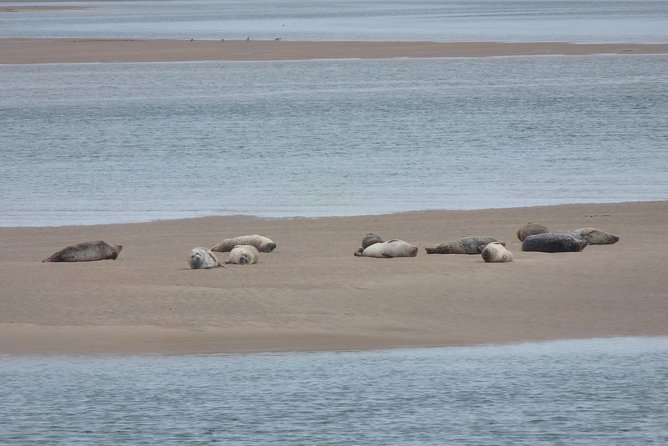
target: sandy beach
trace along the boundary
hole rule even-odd
[[[663,241],[668,231],[668,201],[613,204],[591,204],[469,211],[428,211],[375,216],[278,219],[233,216],[115,225],[38,228],[0,228],[0,354],[169,354],[356,349],[394,347],[463,345],[571,338],[668,335],[668,253]],[[583,252],[550,254],[522,251],[515,231],[531,220],[555,230],[594,226],[622,237],[616,245],[588,246]],[[259,264],[248,266],[229,265],[213,270],[190,270],[185,257],[192,247],[213,245],[224,238],[253,233],[269,236],[279,245],[275,252],[262,255]],[[471,234],[489,235],[506,242],[516,259],[513,263],[485,264],[479,255],[427,255],[423,248]],[[69,244],[99,239],[125,246],[119,259],[84,263],[41,263],[43,259]],[[352,256],[365,233],[374,232],[387,239],[400,238],[422,247],[416,258],[375,259]]]
[[[422,42],[324,41],[262,41],[164,40],[71,39],[32,39],[2,38],[0,42],[0,64],[67,63],[122,62],[210,61],[215,60],[248,61],[322,59],[353,58],[377,59],[383,58],[483,57],[533,55],[647,54],[668,54],[668,44],[580,44],[560,42],[516,43],[488,42]]]

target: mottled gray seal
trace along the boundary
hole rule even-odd
[[[84,242],[66,247],[55,253],[51,256],[43,260],[43,262],[83,262],[110,259],[116,259],[123,248],[122,245],[109,244],[103,241],[93,241],[89,242]]]
[[[258,249],[258,251],[268,253],[273,251],[278,246],[270,238],[255,234],[253,235],[246,235],[224,240],[210,249],[213,251],[224,252],[228,252],[238,245],[251,245]]]
[[[518,230],[517,236],[520,241],[523,241],[527,236],[549,232],[548,228],[542,225],[535,223],[532,222],[528,223]]]
[[[534,251],[554,253],[557,252],[580,252],[587,246],[587,242],[576,238],[570,235],[563,233],[543,233],[526,237],[522,244],[522,251]]]
[[[189,264],[192,269],[208,269],[217,267],[221,266],[219,261],[216,255],[210,250],[202,247],[192,248],[187,258]]]
[[[486,245],[493,242],[497,242],[504,246],[505,246],[505,242],[499,242],[496,238],[485,236],[466,236],[454,241],[441,244],[433,248],[425,248],[428,254],[480,254]]]
[[[369,234],[366,234],[362,241],[362,247],[358,249],[357,253],[362,253],[367,247],[377,243],[383,243],[384,241],[382,238],[377,235],[372,233],[367,233]]]
[[[589,244],[594,245],[613,244],[619,241],[619,237],[598,229],[589,227],[590,228],[582,228],[570,230],[563,232],[574,237],[585,241]]]
[[[384,242],[375,243],[367,247],[361,252],[356,252],[354,256],[363,256],[381,258],[406,257],[415,257],[418,252],[418,248],[411,244],[402,240],[392,240]]]
[[[228,260],[224,263],[229,264],[237,264],[241,265],[252,264],[256,264],[259,258],[259,253],[258,249],[254,246],[250,245],[236,245],[230,252]]]
[[[504,246],[498,242],[492,242],[484,247],[481,254],[483,259],[486,263],[490,263],[513,262],[513,254]]]

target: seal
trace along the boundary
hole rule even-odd
[[[55,253],[49,257],[43,260],[43,262],[84,262],[111,259],[113,260],[117,258],[123,247],[120,245],[109,244],[103,241],[91,241],[89,242],[84,242],[66,247]]]
[[[617,243],[620,239],[618,236],[610,234],[597,228],[587,227],[589,228],[582,228],[565,231],[565,233],[586,242],[591,245],[600,245]]]
[[[481,253],[483,260],[487,263],[492,263],[513,262],[513,254],[499,242],[492,242],[484,247]]]
[[[208,269],[217,267],[221,266],[219,261],[216,255],[210,250],[202,247],[192,248],[187,258],[189,264],[192,269]]]
[[[552,253],[559,252],[580,252],[587,246],[587,242],[576,238],[570,235],[563,233],[543,233],[529,236],[525,238],[522,244],[522,251],[535,251]]]
[[[418,248],[411,244],[402,240],[392,240],[384,242],[375,243],[367,247],[361,252],[355,252],[354,256],[361,256],[381,258],[408,257],[415,257],[418,252]]]
[[[505,242],[500,242],[495,238],[487,236],[466,236],[454,241],[444,243],[432,248],[425,248],[428,255],[429,254],[480,254],[485,246],[489,244],[489,243],[498,242],[505,247]]]
[[[223,252],[228,252],[238,245],[252,245],[259,251],[268,253],[273,251],[278,246],[270,238],[255,234],[251,235],[240,236],[229,239],[225,239],[211,248],[212,251]]]
[[[520,241],[523,241],[527,236],[549,232],[548,228],[542,225],[533,222],[529,222],[517,231],[517,236]]]
[[[250,245],[236,245],[230,252],[228,260],[224,263],[229,264],[238,264],[240,265],[253,264],[257,263],[259,257],[259,253],[258,249],[254,246]]]
[[[367,233],[369,234],[366,234],[362,241],[362,247],[358,249],[357,253],[362,253],[366,248],[374,244],[378,243],[382,243],[384,242],[382,238],[372,233]]]

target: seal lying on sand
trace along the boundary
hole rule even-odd
[[[580,252],[587,246],[587,242],[576,238],[570,235],[563,233],[543,233],[526,237],[522,244],[522,251],[535,251],[552,253],[559,252]]]
[[[498,242],[492,242],[484,247],[481,254],[483,259],[486,263],[507,262],[513,262],[513,254],[500,243]]]
[[[70,246],[62,249],[43,261],[44,262],[83,262],[110,259],[116,259],[123,248],[122,245],[117,245],[109,244],[103,241],[94,241],[90,242],[85,242]]]
[[[221,266],[219,261],[215,254],[211,250],[202,247],[198,247],[191,250],[189,254],[187,259],[189,264],[192,269],[208,269],[217,267]]]
[[[385,242],[375,243],[367,247],[361,252],[355,252],[354,256],[362,256],[382,258],[405,257],[415,257],[418,252],[418,248],[411,244],[402,240],[391,240]]]
[[[535,223],[532,222],[528,223],[518,230],[517,236],[520,241],[523,241],[527,236],[549,232],[548,228],[542,225]]]
[[[269,238],[257,234],[253,235],[249,235],[241,236],[229,239],[225,239],[210,249],[213,251],[224,252],[228,252],[238,245],[251,245],[258,249],[258,251],[268,253],[273,251],[277,245]]]
[[[382,238],[377,235],[370,233],[369,233],[363,238],[362,243],[362,247],[358,249],[357,253],[358,252],[361,253],[368,247],[374,244],[378,243],[382,243],[384,242]]]
[[[595,228],[580,228],[566,231],[564,233],[585,241],[589,244],[594,245],[613,244],[619,241],[619,237]]]
[[[258,249],[254,246],[250,245],[236,245],[230,252],[229,259],[224,263],[229,264],[238,264],[240,265],[253,264],[257,263],[259,257],[259,253]]]
[[[467,236],[454,241],[438,245],[437,247],[431,248],[425,248],[428,254],[480,254],[485,246],[493,242],[497,242],[504,246],[505,246],[505,242],[500,242],[493,237],[483,236]]]

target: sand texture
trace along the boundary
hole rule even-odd
[[[559,54],[568,55],[611,54],[668,54],[668,44],[578,44],[559,42],[529,43],[473,42],[420,42],[290,41],[280,40],[276,41],[148,40],[88,39],[29,39],[5,38],[0,40],[0,64],[119,62],[140,62],[225,60],[249,61],[354,58],[383,58],[472,57],[527,55],[550,55]]]
[[[442,346],[573,338],[650,335],[668,335],[668,248],[668,202],[572,205],[495,210],[414,212],[389,215],[309,219],[263,219],[239,216],[217,217],[132,224],[47,228],[0,228],[0,354],[171,354],[269,351],[328,350],[412,346]],[[521,252],[516,230],[531,220],[555,230],[594,226],[622,237],[616,245],[589,246],[581,253],[555,253]],[[274,253],[262,253],[258,265],[232,265],[210,270],[190,270],[185,258],[192,247],[210,247],[225,238],[252,233],[267,235],[279,245]],[[480,255],[427,255],[423,248],[471,234],[492,236],[505,242],[516,258],[513,263],[485,264]],[[119,259],[85,263],[41,263],[43,259],[69,244],[98,239],[125,245]],[[386,239],[400,238],[422,247],[416,258],[381,259],[352,256],[367,232],[374,232]]]

